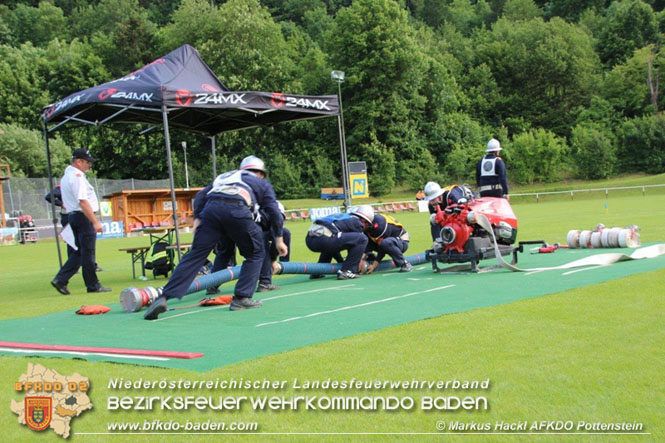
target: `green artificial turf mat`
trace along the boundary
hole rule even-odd
[[[237,362],[366,332],[446,314],[467,311],[545,295],[650,271],[665,268],[665,255],[657,258],[622,262],[613,265],[582,270],[560,270],[532,273],[515,273],[503,270],[477,274],[464,273],[448,275],[433,274],[430,264],[419,265],[412,273],[383,272],[353,280],[339,281],[330,276],[321,280],[309,280],[307,276],[294,276],[279,280],[280,290],[254,295],[265,302],[261,309],[232,312],[226,307],[198,307],[167,312],[154,322],[143,320],[144,311],[127,314],[116,303],[108,314],[93,316],[80,316],[71,311],[53,313],[36,318],[7,320],[0,322],[1,341],[62,345],[190,352],[204,353],[202,358],[157,360],[107,355],[48,353],[37,351],[22,353],[0,351],[2,355],[53,356],[101,361],[110,361],[203,371]],[[556,266],[594,254],[627,250],[559,250],[552,254],[520,254],[520,268]],[[169,300],[169,307],[190,306],[204,296],[202,292],[187,296],[181,301]],[[222,293],[232,293],[232,287],[222,286]],[[494,264],[495,260],[487,260],[480,265]]]

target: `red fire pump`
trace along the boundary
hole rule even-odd
[[[518,247],[513,246],[516,240],[518,224],[508,200],[502,198],[482,197],[470,200],[462,199],[442,210],[438,208],[434,221],[442,227],[440,236],[431,250],[426,250],[426,258],[432,261],[433,269],[438,272],[446,272],[438,267],[438,263],[463,263],[470,262],[472,272],[478,272],[477,266],[480,260],[496,257],[495,241],[501,255],[513,255],[512,264],[517,263],[517,252],[523,252],[522,245],[530,242],[521,242]],[[481,214],[486,218],[492,228],[492,234],[478,224],[478,219]]]

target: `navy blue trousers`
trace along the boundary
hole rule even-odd
[[[92,224],[82,212],[78,211],[68,214],[68,221],[71,226],[75,239],[75,243],[79,250],[75,250],[68,246],[68,259],[55,277],[56,280],[67,284],[72,276],[81,268],[84,281],[88,290],[94,290],[98,288],[100,284],[95,269],[96,233]]]
[[[196,231],[191,249],[183,258],[176,268],[163,290],[163,294],[168,298],[182,298],[186,292],[210,253],[220,241],[226,245],[232,242],[236,244],[241,254],[245,259],[242,265],[240,275],[235,287],[234,293],[235,297],[251,297],[255,291],[265,252],[262,229],[252,220],[252,214],[244,202],[226,199],[209,199],[201,215],[201,221]]]
[[[502,189],[495,189],[497,190],[493,190],[481,191],[479,194],[480,197],[495,197],[499,198],[503,197],[504,194]]]
[[[274,237],[271,231],[264,231],[264,243],[266,250],[266,252],[260,273],[259,283],[261,284],[268,285],[272,283],[272,261],[277,259],[279,257],[280,262],[288,262],[290,258],[290,249],[291,233],[287,228],[283,228],[283,240],[289,250],[286,256],[280,258],[276,247]]]
[[[373,242],[368,242],[367,251],[378,251],[377,259],[380,261],[386,254],[392,258],[396,266],[399,267],[406,263],[403,253],[408,249],[409,242],[395,237],[387,237],[378,245]]]
[[[311,251],[321,253],[318,263],[330,263],[333,258],[339,257],[341,250],[348,250],[348,254],[343,262],[341,270],[344,271],[358,272],[358,266],[366,247],[368,240],[365,234],[357,232],[343,232],[340,237],[335,236],[329,237],[324,236],[318,237],[307,235],[306,240],[306,244]]]
[[[437,241],[439,239],[442,226],[436,223],[431,223],[430,226],[431,236],[433,241]]]
[[[220,242],[215,247],[215,258],[211,272],[216,272],[225,269],[230,266],[236,266],[236,250],[235,243],[231,241],[231,243],[227,244]]]

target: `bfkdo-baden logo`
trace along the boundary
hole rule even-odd
[[[14,392],[25,395],[22,401],[11,400],[11,411],[18,415],[18,422],[34,431],[43,431],[50,428],[57,434],[64,438],[68,438],[71,432],[71,423],[74,418],[80,416],[83,412],[94,408],[87,394],[90,387],[89,379],[77,373],[70,376],[64,376],[55,371],[40,365],[29,363],[27,371],[14,384]]]
[[[47,428],[51,422],[52,414],[52,397],[25,397],[24,402],[25,420],[28,427],[36,431],[41,431]]]

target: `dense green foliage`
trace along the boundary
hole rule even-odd
[[[346,71],[341,90],[349,161],[364,160],[368,164],[371,193],[377,195],[389,193],[395,185],[416,190],[427,180],[473,183],[474,168],[488,139],[496,136],[502,143],[511,182],[526,184],[571,177],[600,178],[628,172],[665,172],[665,125],[660,108],[664,97],[658,81],[665,73],[665,61],[661,49],[665,28],[664,2],[641,0],[550,1],[534,0],[286,0],[174,0],[155,2],[140,0],[13,0],[0,4],[0,123],[5,129],[0,138],[0,161],[9,162],[15,175],[44,174],[41,108],[73,92],[122,76],[185,43],[192,45],[229,89],[315,94],[337,94],[337,85],[328,78],[333,69]],[[273,171],[271,178],[281,198],[315,196],[321,186],[340,186],[340,166],[336,119],[325,119],[218,135],[217,142],[218,171],[236,166],[240,158],[251,153],[263,157]],[[105,178],[164,178],[166,173],[162,134],[139,137],[137,127],[124,127],[63,130],[54,143],[58,150],[87,145],[99,156],[96,172]],[[209,138],[173,131],[174,147],[186,140],[191,185],[205,185],[212,176]],[[183,151],[173,149],[177,185],[184,185]],[[54,157],[55,173],[62,171],[67,155]]]

